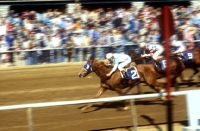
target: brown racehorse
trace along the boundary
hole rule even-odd
[[[200,49],[199,48],[195,48],[194,50],[193,48],[193,61],[198,65],[200,65]]]
[[[99,98],[102,94],[104,92],[108,89],[114,91],[115,91],[120,95],[125,95],[122,89],[133,86],[141,81],[143,81],[147,83],[151,88],[161,93],[161,96],[162,96],[162,92],[164,92],[164,83],[160,82],[159,82],[156,80],[157,74],[153,65],[149,64],[143,65],[136,65],[137,70],[140,77],[139,79],[132,80],[126,79],[122,79],[120,71],[118,70],[111,75],[110,77],[106,77],[106,74],[110,72],[112,68],[111,67],[106,65],[104,62],[96,60],[88,59],[87,63],[84,66],[78,75],[81,79],[82,78],[86,76],[92,72],[95,72],[96,74],[100,79],[100,87],[96,95],[95,94],[95,98]],[[82,108],[82,110],[86,110],[92,106],[92,104],[88,104]],[[122,109],[124,110],[128,109],[128,106],[126,102],[125,103],[125,107]],[[164,97],[163,97],[160,98],[164,99]]]
[[[198,68],[200,65],[200,49],[198,48],[194,48],[192,51],[193,54],[192,63],[193,61]],[[199,78],[200,81],[200,75],[198,76]],[[199,71],[196,73],[197,74]]]
[[[182,60],[181,60],[177,57],[170,57],[170,69],[171,73],[170,71],[171,77],[170,75],[171,79],[172,85],[175,86],[175,90],[178,90],[178,83],[176,82],[176,78],[179,77],[183,80],[183,78],[182,73],[185,68],[185,66]],[[158,67],[156,63],[151,57],[145,58],[141,57],[141,55],[133,51],[131,51],[127,54],[131,57],[133,63],[134,61],[136,65],[145,64],[151,64],[155,66],[156,70],[159,75],[158,74],[158,78],[162,78],[166,76],[165,70],[160,69],[159,66]]]

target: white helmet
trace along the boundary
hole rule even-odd
[[[176,46],[177,45],[179,41],[173,40],[171,43],[172,46]]]
[[[113,55],[112,53],[108,53],[107,55],[106,53],[106,59],[110,59],[114,56]]]
[[[146,43],[143,42],[139,44],[139,47],[142,48],[147,45],[146,44]]]

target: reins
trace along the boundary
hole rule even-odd
[[[99,67],[98,67],[94,70],[92,71],[94,72],[96,71],[101,67],[105,65],[99,65]]]
[[[105,65],[101,65],[103,64],[99,65],[95,70],[92,71],[96,73],[97,73],[96,71],[100,68],[104,66],[107,66]],[[102,74],[98,72],[98,74],[96,75],[99,75],[100,79],[105,80],[107,78],[104,78]]]
[[[138,57],[138,58],[132,60],[134,61],[140,59],[142,59],[142,57]]]

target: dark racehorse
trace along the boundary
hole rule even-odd
[[[137,70],[140,77],[139,78],[139,79],[132,80],[126,79],[122,79],[120,71],[118,70],[115,72],[109,77],[106,76],[106,74],[110,72],[112,68],[112,67],[106,65],[104,62],[96,60],[88,59],[87,63],[84,66],[78,75],[81,79],[82,78],[86,76],[92,72],[95,72],[96,74],[100,79],[100,87],[95,97],[96,98],[100,97],[104,91],[105,92],[108,89],[114,91],[115,91],[120,95],[125,95],[123,91],[124,88],[136,86],[134,85],[140,82],[140,81],[144,81],[145,82],[152,88],[157,91],[161,93],[164,91],[164,83],[160,82],[159,83],[156,79],[157,72],[155,70],[154,66],[150,64],[144,65],[136,65]],[[82,108],[82,110],[85,110],[92,106],[92,104],[89,104]],[[125,107],[122,109],[128,109],[127,103],[125,101]],[[162,97],[160,98],[164,99],[164,97]]]
[[[189,76],[188,80],[182,80],[187,82],[190,83],[195,75],[199,73],[198,66],[198,64],[194,61],[192,59],[190,60],[185,59],[183,56],[174,55],[177,57],[181,58],[182,59],[185,66],[185,68],[192,69],[194,71],[192,75]]]
[[[177,57],[170,57],[170,69],[171,73],[170,71],[171,77],[170,75],[172,84],[175,88],[175,90],[178,90],[178,83],[176,82],[176,78],[179,77],[183,80],[182,73],[185,68],[185,66],[182,60],[181,60]],[[133,51],[131,51],[127,54],[131,57],[133,63],[134,61],[136,65],[145,64],[151,64],[153,65],[158,69],[156,70],[158,74],[159,74],[157,78],[162,78],[166,76],[166,72],[160,68],[160,66],[157,62],[152,59],[152,57],[141,57],[141,55]]]
[[[198,48],[196,48],[192,50],[192,53],[193,57],[189,64],[187,65],[190,67],[194,70],[194,72],[192,76],[189,78],[192,79],[192,77],[198,73],[199,73],[198,67],[200,66],[200,49]],[[200,80],[200,75],[198,75],[198,79]]]

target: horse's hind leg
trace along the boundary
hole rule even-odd
[[[138,94],[142,94],[142,92],[140,84],[141,83],[137,84],[137,92]]]
[[[154,84],[151,86],[149,87],[153,88],[160,93],[160,97],[162,100],[166,100],[166,99],[163,94],[165,91],[165,84],[162,82],[160,82],[156,81],[155,84]]]
[[[174,85],[175,91],[177,91],[179,90],[179,84],[176,80],[176,78],[173,78],[171,81],[173,87]]]
[[[199,72],[199,71],[196,65],[195,64],[193,65],[192,63],[192,68],[194,72],[190,77],[189,76],[188,82],[191,82],[193,77]]]
[[[119,110],[128,110],[130,108],[128,102],[126,101],[124,101],[124,107],[123,108],[119,108]],[[115,89],[118,94],[118,95],[123,96],[124,94],[122,89],[120,88],[115,88]]]
[[[184,79],[183,73],[181,73],[179,77],[181,78],[179,79],[183,82],[185,82],[188,81]]]
[[[103,93],[104,92],[106,91],[106,88],[102,87],[100,87],[97,93],[94,98],[99,98]],[[93,104],[89,104],[85,106],[80,110],[84,111],[91,107],[92,107]]]

